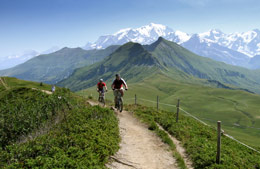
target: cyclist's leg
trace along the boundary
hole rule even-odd
[[[98,101],[101,101],[101,90],[98,91],[99,95]]]
[[[105,90],[103,88],[101,95],[102,100],[101,100],[104,104],[105,102]]]

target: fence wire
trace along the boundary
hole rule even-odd
[[[234,137],[227,134],[223,134],[227,137],[246,147],[260,154],[260,151],[259,151],[244,143],[234,138]],[[195,116],[183,109],[183,108],[180,107],[178,108],[189,116],[193,118],[203,124],[212,128],[216,130],[217,129],[211,126],[205,122],[201,120]],[[138,98],[138,100],[141,100],[146,101],[152,103],[156,103],[157,105],[157,102],[155,101],[150,100],[141,98]],[[160,103],[159,101],[159,105],[164,105],[172,107],[176,107],[177,109],[177,106],[175,105],[168,104],[164,103]],[[132,99],[127,99],[129,100],[136,99],[134,98],[130,98]]]

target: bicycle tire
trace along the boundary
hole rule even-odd
[[[103,97],[102,96],[101,101],[103,104],[104,107],[105,105],[105,98]]]
[[[123,110],[123,101],[120,97],[119,104],[120,105],[119,108],[120,106],[119,111],[122,112]]]

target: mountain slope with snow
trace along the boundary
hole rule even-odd
[[[87,43],[85,47],[82,48],[87,49],[91,49],[95,48],[99,49],[101,48],[105,48],[111,45],[122,45],[130,41],[142,44],[150,44],[157,40],[159,37],[163,37],[170,40],[173,40],[180,43],[189,39],[189,35],[185,33],[178,31],[174,32],[173,29],[170,28],[164,25],[151,23],[151,24],[135,29],[129,28],[123,29],[119,31],[112,35],[101,36],[95,43],[91,44],[92,43]]]
[[[231,65],[242,66],[248,68],[256,68],[250,64],[250,58],[256,55],[260,55],[260,30],[256,29],[247,32],[241,33],[235,33],[227,34],[217,29],[213,29],[206,32],[194,34],[188,34],[184,32],[174,30],[164,25],[151,23],[151,24],[134,29],[131,28],[123,29],[119,31],[112,35],[101,36],[95,43],[88,43],[82,48],[87,49],[98,49],[105,48],[108,46],[116,44],[117,45],[122,45],[130,41],[135,42],[142,44],[150,44],[154,42],[158,37],[162,37],[166,39],[174,42],[186,47],[190,50],[199,55],[210,58],[215,60],[224,62]]]
[[[198,34],[200,38],[205,40],[209,42],[213,42],[228,48],[242,53],[251,57],[255,56],[260,54],[260,30],[256,29],[255,29],[251,31],[240,33],[236,33],[226,34],[222,32],[219,30],[214,29],[207,32],[202,33]]]

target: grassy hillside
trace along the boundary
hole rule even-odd
[[[69,88],[74,91],[83,89],[95,85],[99,78],[103,78],[104,80],[108,80],[113,81],[115,73],[119,73],[126,78],[132,81],[137,81],[151,75],[159,70],[157,60],[148,53],[140,44],[129,42],[119,48],[113,53],[102,61],[90,66],[83,67],[78,69],[68,78],[64,80],[57,84],[57,85]]]
[[[46,90],[51,88],[51,86],[44,84],[40,85],[39,83],[20,80],[15,78],[1,77],[0,88],[0,129],[0,147],[4,148],[5,147],[10,144],[13,143],[22,136],[24,136],[38,128],[44,123],[51,119],[55,116],[57,116],[58,111],[66,105],[65,97],[67,92],[62,90],[58,88],[55,94],[49,95],[41,90]],[[59,99],[58,96],[63,98]]]
[[[71,109],[64,109],[66,116],[47,133],[27,142],[19,144],[13,144],[8,146],[4,149],[0,149],[0,167],[3,168],[106,168],[105,165],[108,161],[109,157],[115,153],[119,148],[119,135],[118,122],[113,111],[107,109],[103,109],[99,107],[85,107],[85,101],[77,98],[70,98]]]
[[[2,79],[2,83],[0,80],[0,92],[6,90],[5,86],[9,89],[22,87],[33,88],[41,90],[51,91],[51,87],[53,86],[50,85],[38,82],[34,82],[30,81],[22,80],[12,77],[0,77]]]
[[[209,124],[216,126],[216,121],[221,120],[224,128],[226,132],[244,142],[254,146],[259,146],[260,138],[259,130],[260,126],[260,95],[254,94],[241,90],[234,90],[204,86],[179,82],[161,73],[137,83],[129,83],[129,89],[126,93],[124,99],[126,103],[134,103],[134,95],[137,94],[138,103],[148,106],[156,107],[156,103],[141,100],[141,98],[153,101],[155,102],[158,95],[161,103],[164,103],[176,105],[178,97],[181,99],[181,107]],[[84,96],[88,96],[92,95],[96,99],[98,95],[94,87],[78,92],[78,93]],[[160,108],[169,111],[175,111],[175,108],[170,106],[160,105]],[[107,99],[113,100],[113,94],[110,90],[106,95]],[[108,85],[111,85],[112,81],[107,81]]]
[[[76,96],[68,90],[63,88],[57,88],[53,94],[49,94],[41,90],[50,89],[49,85],[26,81],[13,78],[2,77],[0,84],[0,168],[104,168],[110,156],[114,154],[119,149],[119,135],[118,122],[113,111],[97,107],[92,107],[87,104],[85,100],[80,97]]]
[[[260,167],[260,154],[251,150],[240,144],[223,135],[221,137],[221,159],[220,164],[216,164],[217,135],[216,130],[208,127],[191,118],[181,115],[179,117],[179,121],[180,122],[176,123],[176,114],[172,112],[168,112],[162,111],[157,112],[155,109],[148,108],[141,106],[136,106],[132,105],[127,107],[131,111],[140,118],[146,121],[150,124],[149,128],[154,130],[155,126],[155,122],[161,125],[168,132],[179,140],[180,140],[193,162],[193,167],[197,169],[206,168],[245,168],[256,169]]]
[[[110,54],[118,48],[118,46],[111,46],[101,50],[84,50],[80,48],[64,48],[56,52],[49,54],[42,55],[35,57],[24,63],[9,69],[0,71],[0,75],[4,76],[8,76],[15,77],[26,80],[42,82],[53,84],[67,77],[77,68],[92,64],[97,62],[101,60]]]
[[[106,80],[111,80],[114,74],[119,72],[127,79],[130,81],[141,81],[144,77],[156,74],[162,71],[167,74],[167,76],[176,80],[187,83],[196,83],[204,82],[197,79],[206,79],[211,82],[216,81],[223,84],[228,84],[236,87],[254,92],[260,93],[260,80],[259,71],[254,71],[239,67],[228,65],[224,63],[215,61],[211,59],[199,56],[191,52],[177,44],[166,40],[160,37],[156,42],[150,45],[146,45],[142,46],[136,43],[128,43],[123,45],[110,55],[100,62],[91,66],[87,66],[76,70],[71,76],[57,84],[59,85],[68,87],[73,90],[79,90],[93,86],[97,79],[102,78]],[[207,83],[207,85],[211,85],[211,83]],[[204,85],[206,84],[202,83],[200,84]]]
[[[205,79],[214,80],[224,83],[233,85],[242,88],[248,89],[255,92],[260,93],[260,77],[258,72],[247,69],[240,67],[230,65],[220,62],[215,61],[211,59],[199,56],[193,53],[179,45],[170,41],[168,41],[160,37],[157,42],[145,47],[153,56],[159,60],[160,64],[165,66],[168,70],[169,75],[170,74],[177,69],[190,75],[194,77]],[[168,69],[175,69],[172,71]],[[186,80],[184,79],[177,79],[180,80]]]

